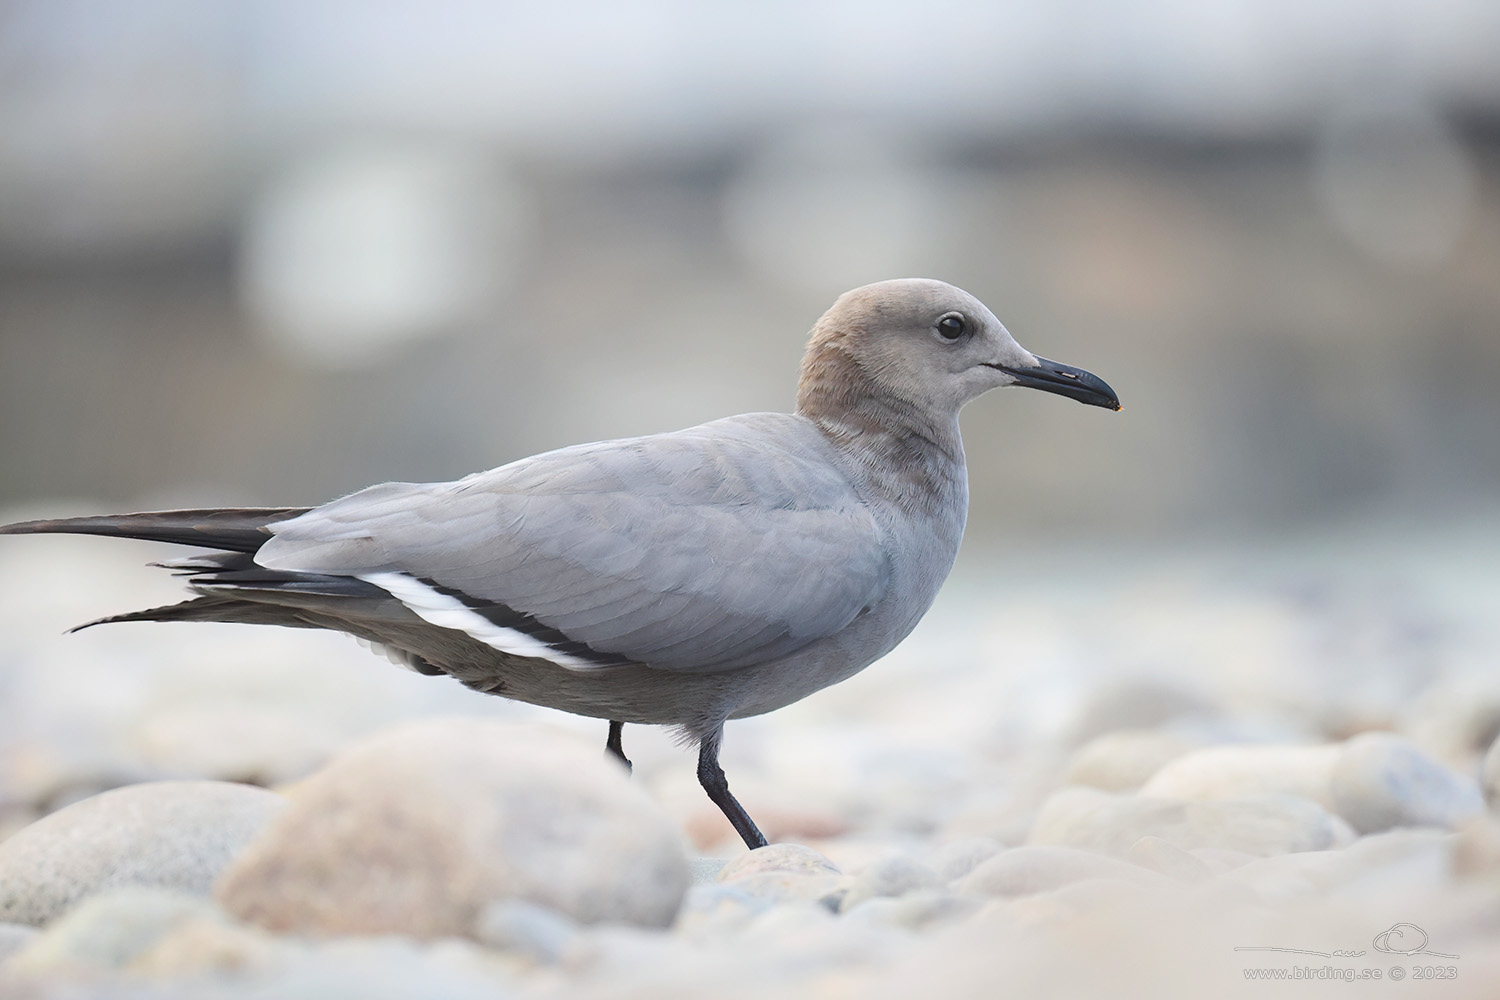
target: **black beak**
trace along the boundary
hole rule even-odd
[[[1015,384],[1062,395],[1083,403],[1119,411],[1121,407],[1118,397],[1112,388],[1100,378],[1085,370],[1043,358],[1037,357],[1036,367],[1017,367],[998,365],[988,365],[1013,376]]]

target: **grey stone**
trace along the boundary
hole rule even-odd
[[[580,951],[580,928],[575,922],[549,908],[521,899],[503,899],[488,904],[481,911],[474,928],[474,938],[487,946],[522,954],[541,964],[555,964]]]
[[[1033,895],[1086,879],[1107,878],[1141,881],[1163,881],[1161,876],[1132,864],[1090,851],[1058,846],[1024,846],[1007,850],[989,859],[955,885],[960,892],[977,895],[1009,897]]]
[[[556,728],[457,717],[409,724],[365,740],[338,754],[326,767],[290,790],[288,808],[225,874],[216,891],[226,910],[240,919],[274,930],[340,934],[402,933],[424,938],[469,934],[486,905],[510,897],[539,903],[582,923],[609,921],[663,927],[672,921],[690,878],[678,831],[639,787],[590,743]]]
[[[735,883],[696,885],[689,889],[679,913],[675,929],[677,933],[698,938],[736,933],[744,928],[759,914],[777,904],[777,900],[768,895],[758,895]]]
[[[93,896],[50,924],[44,932],[11,958],[7,970],[32,975],[77,969],[106,970],[122,969],[177,926],[192,918],[217,910],[211,902],[199,896],[155,887],[129,886],[111,889]]]
[[[859,871],[850,879],[839,903],[840,912],[845,912],[867,900],[877,898],[896,898],[918,890],[936,890],[946,883],[937,873],[906,856],[895,854],[881,859]]]
[[[212,781],[171,781],[125,786],[78,802],[27,826],[0,844],[0,920],[42,926],[84,898],[108,888],[132,885],[163,887],[208,896],[217,877],[286,804],[281,796],[256,787]]]
[[[1313,802],[1289,795],[1217,801],[1199,801],[1114,795],[1093,789],[1072,786],[1055,793],[1044,805],[1030,836],[1031,844],[1069,846],[1124,858],[1139,838],[1153,834],[1187,851],[1211,846],[1261,856],[1332,848],[1348,844],[1354,837],[1347,824]]]
[[[1372,833],[1400,826],[1435,826],[1451,829],[1483,812],[1484,804],[1477,782],[1446,767],[1406,739],[1389,732],[1369,732],[1355,737],[1346,742],[1332,774],[1332,798],[1339,814],[1361,833]]]

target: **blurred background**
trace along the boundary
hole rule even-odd
[[[1118,416],[1037,394],[993,393],[966,412],[977,546],[1015,523],[1097,539],[1253,536],[1372,518],[1436,519],[1488,511],[1500,479],[1500,6],[1485,0],[921,3],[571,3],[12,0],[0,6],[0,505],[139,507],[223,502],[315,503],[376,481],[447,479],[569,442],[668,430],[737,411],[790,408],[805,331],[840,291],[889,276],[937,276],[974,291],[1031,350],[1102,374],[1126,403]]]

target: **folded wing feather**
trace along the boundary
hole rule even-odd
[[[878,526],[831,460],[821,435],[789,414],[752,414],[677,433],[563,449],[447,484],[383,483],[276,525],[255,561],[272,569],[360,577],[394,593],[433,602],[389,574],[408,577],[474,608],[514,611],[560,633],[582,656],[552,656],[565,667],[591,669],[615,656],[664,670],[713,672],[780,657],[841,629],[878,600],[890,569]],[[462,619],[448,607],[423,616],[436,625],[463,628]]]

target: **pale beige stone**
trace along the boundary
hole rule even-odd
[[[424,938],[472,933],[478,915],[494,900],[527,899],[584,923],[608,921],[664,926],[672,921],[690,878],[678,832],[642,790],[594,746],[558,729],[457,717],[402,726],[354,745],[288,793],[289,807],[223,877],[217,895],[231,915],[269,929],[328,934],[404,933]]]

